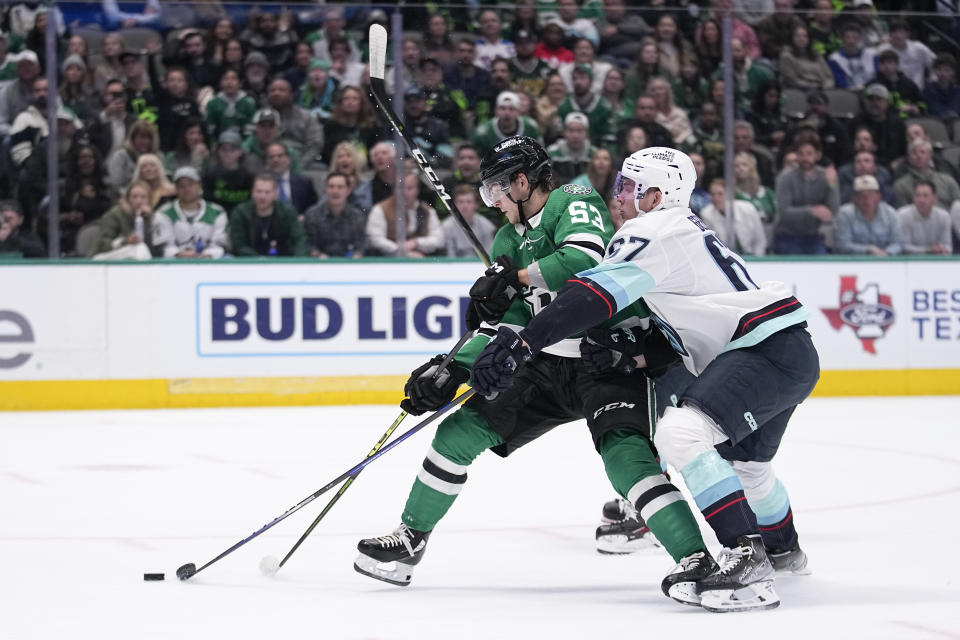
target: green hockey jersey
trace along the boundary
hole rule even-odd
[[[573,184],[566,184],[552,192],[542,210],[528,219],[530,229],[521,224],[502,226],[495,237],[491,252],[492,257],[507,256],[520,268],[527,268],[531,284],[521,294],[516,296],[502,320],[503,325],[518,330],[526,325],[532,317],[553,300],[569,278],[583,269],[592,267],[601,261],[606,246],[614,231],[605,202],[601,196],[587,186]],[[496,333],[497,327],[484,324],[473,339],[465,345],[455,358],[460,365],[469,369],[473,361]],[[567,357],[580,357],[579,338],[565,340],[544,351]]]

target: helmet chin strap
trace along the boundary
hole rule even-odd
[[[528,181],[529,188],[527,197],[520,200],[515,200],[509,192],[505,195],[509,200],[517,205],[519,219],[527,230],[532,230],[527,218],[523,211],[523,204],[530,200],[535,190]]]

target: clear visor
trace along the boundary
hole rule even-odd
[[[509,193],[510,185],[509,175],[504,173],[499,175],[488,178],[482,181],[479,190],[481,198],[486,206],[490,207],[494,207],[497,202],[501,200]]]
[[[617,172],[614,182],[611,197],[616,200],[623,193],[631,199],[635,199],[639,197],[635,192],[636,182],[631,178],[624,176],[621,172]]]
[[[618,172],[613,186],[612,198],[616,199],[622,195],[630,200],[643,200],[650,189],[654,189],[659,191],[659,187],[641,182],[639,182]]]

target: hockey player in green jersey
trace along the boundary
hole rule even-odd
[[[421,561],[429,536],[456,499],[467,479],[467,467],[487,448],[504,457],[558,425],[585,418],[610,479],[617,491],[643,510],[646,522],[675,561],[699,553],[709,557],[692,512],[676,487],[664,475],[651,447],[646,385],[642,383],[643,372],[628,374],[612,371],[598,375],[582,364],[579,337],[565,340],[527,365],[509,391],[489,398],[474,396],[458,411],[441,422],[407,500],[398,528],[393,533],[359,541],[355,569],[360,573],[404,587],[411,582],[414,566]],[[449,368],[435,377],[442,355],[415,369],[407,383],[402,408],[415,414],[436,410],[452,400],[458,387],[469,378],[470,366],[501,325],[521,329],[545,306],[576,271],[598,264],[613,230],[603,197],[584,186],[556,185],[545,149],[532,138],[517,136],[501,141],[482,161],[480,194],[487,205],[499,208],[510,221],[499,230],[491,249],[497,260],[472,287],[467,326],[480,328],[478,334],[457,354]],[[666,363],[676,357],[665,340],[660,350]],[[646,351],[648,369],[658,367],[653,346]],[[676,571],[665,579],[671,584],[684,579],[683,571]]]

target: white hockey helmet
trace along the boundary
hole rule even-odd
[[[634,200],[638,210],[640,201],[651,187],[657,188],[662,193],[662,202],[659,208],[687,207],[695,187],[697,176],[695,166],[688,155],[678,150],[666,147],[649,147],[633,153],[625,159],[620,172],[622,176],[635,182]]]

